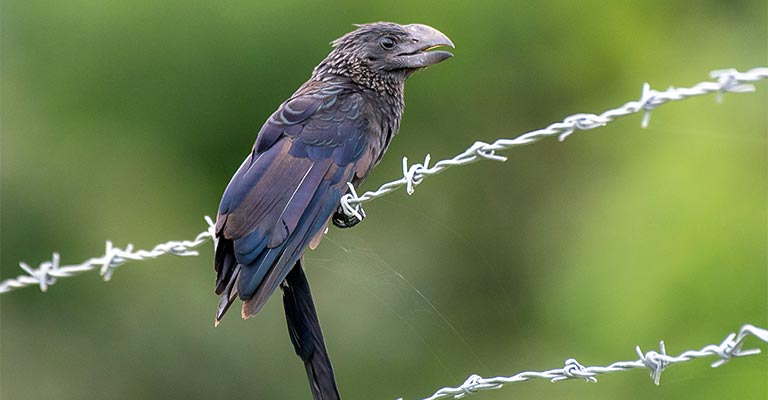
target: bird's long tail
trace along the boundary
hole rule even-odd
[[[290,337],[297,354],[304,362],[308,379],[314,400],[336,400],[340,399],[331,362],[327,352],[307,279],[301,265],[301,261],[298,261],[286,278],[282,285],[284,309]]]

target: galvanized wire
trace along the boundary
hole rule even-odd
[[[453,166],[470,164],[482,160],[506,161],[507,157],[496,154],[497,152],[536,142],[548,136],[557,136],[562,141],[577,130],[588,130],[603,126],[619,117],[641,112],[645,113],[642,122],[643,127],[647,127],[651,111],[668,102],[716,92],[718,103],[726,92],[738,93],[755,91],[755,87],[749,83],[768,78],[768,68],[762,67],[743,72],[732,69],[713,71],[710,76],[717,82],[701,82],[689,88],[670,88],[661,92],[650,89],[646,82],[639,99],[599,114],[575,114],[542,129],[526,133],[513,139],[499,139],[492,143],[476,142],[465,151],[449,159],[439,161],[430,167],[430,156],[426,155],[424,163],[408,166],[407,158],[403,158],[403,178],[382,185],[379,189],[358,196],[350,184],[350,192],[341,199],[341,206],[348,215],[363,219],[362,204],[406,186],[407,193],[411,194],[426,177],[437,174]],[[506,377],[483,378],[474,374],[458,387],[443,387],[423,400],[434,400],[449,397],[458,399],[482,391],[499,389],[506,384],[534,379],[547,379],[553,382],[574,379],[583,379],[588,382],[596,382],[598,375],[637,369],[648,369],[653,380],[658,386],[662,371],[671,365],[711,356],[720,357],[711,366],[717,367],[736,357],[758,354],[760,349],[741,350],[744,340],[751,335],[768,344],[768,330],[745,324],[738,333],[728,335],[720,345],[709,345],[699,350],[686,351],[677,356],[666,355],[664,342],[660,342],[660,352],[650,351],[644,353],[637,347],[638,360],[616,362],[606,366],[585,367],[574,359],[567,359],[563,368],[541,371],[527,371]],[[211,240],[215,240],[214,223],[209,217],[205,217],[209,229],[200,233],[192,240],[174,241],[158,244],[150,250],[134,250],[130,243],[123,249],[115,247],[107,240],[104,256],[91,258],[80,264],[61,266],[59,253],[53,253],[51,260],[42,262],[36,269],[23,262],[18,263],[26,274],[0,282],[0,294],[31,285],[38,285],[43,293],[60,278],[75,276],[96,269],[105,280],[109,280],[116,268],[132,260],[154,259],[165,254],[181,256],[198,256],[197,252],[192,250]]]
[[[561,141],[578,130],[588,130],[603,126],[619,117],[641,112],[645,113],[642,123],[644,127],[648,124],[651,111],[668,102],[714,93],[720,102],[724,93],[739,93],[755,91],[755,87],[748,83],[768,79],[768,67],[761,67],[742,72],[732,69],[713,71],[710,75],[714,80],[699,83],[689,88],[670,88],[661,92],[653,90],[645,83],[640,99],[599,114],[575,114],[545,128],[529,132],[512,139],[499,139],[492,143],[476,142],[465,151],[449,159],[439,161],[430,167],[430,156],[426,155],[425,162],[408,166],[407,158],[403,158],[403,177],[383,185],[375,191],[368,191],[359,196],[350,184],[350,192],[341,198],[341,205],[347,215],[363,219],[364,215],[361,204],[385,195],[405,186],[408,194],[412,194],[416,188],[426,177],[440,173],[453,166],[470,164],[482,160],[506,161],[506,157],[497,152],[537,142],[545,137],[557,135]],[[89,259],[80,264],[60,266],[60,254],[54,253],[51,260],[42,262],[36,269],[23,262],[18,263],[26,274],[0,282],[0,294],[31,285],[38,285],[43,292],[59,279],[98,269],[105,280],[109,280],[115,269],[131,260],[142,260],[156,258],[164,254],[172,254],[180,256],[197,256],[197,252],[191,250],[214,238],[213,222],[206,216],[209,228],[190,241],[171,241],[157,245],[151,250],[134,250],[130,244],[124,249],[116,248],[107,240],[105,255]]]
[[[543,371],[525,371],[512,376],[506,376],[487,378],[483,378],[477,375],[472,375],[463,383],[456,387],[446,387],[442,388],[423,400],[434,400],[451,397],[458,399],[483,391],[500,389],[506,384],[536,379],[545,379],[555,382],[574,379],[582,379],[588,382],[597,382],[598,375],[620,372],[636,369],[646,369],[650,371],[650,375],[656,385],[660,385],[660,378],[662,371],[672,365],[706,357],[717,356],[719,359],[711,364],[712,367],[718,367],[737,357],[759,354],[761,349],[754,349],[742,350],[743,343],[748,337],[752,336],[768,344],[768,330],[750,325],[745,325],[736,333],[731,333],[718,345],[709,345],[697,350],[686,351],[676,356],[666,355],[664,341],[660,342],[660,352],[650,351],[643,353],[638,345],[635,349],[639,359],[632,361],[619,361],[606,366],[598,366],[586,367],[574,359],[567,359],[563,368],[554,369]]]
[[[192,250],[214,238],[214,222],[206,215],[205,219],[209,226],[207,230],[200,233],[193,240],[171,241],[154,246],[151,250],[134,250],[132,244],[128,244],[124,249],[114,247],[111,241],[106,241],[106,247],[104,255],[91,258],[78,265],[60,265],[60,255],[54,252],[50,261],[43,261],[38,268],[34,269],[24,262],[19,262],[20,266],[27,274],[0,282],[0,294],[6,293],[10,291],[32,285],[39,285],[41,291],[46,292],[48,287],[56,282],[58,278],[64,278],[78,275],[93,270],[98,270],[105,281],[110,280],[115,269],[130,261],[153,259],[166,254],[171,254],[179,256],[196,256],[200,254],[196,251]]]
[[[544,128],[523,134],[513,139],[499,139],[492,143],[476,142],[463,152],[449,159],[440,160],[430,167],[430,154],[426,155],[424,162],[415,164],[409,166],[407,158],[403,158],[403,177],[385,184],[375,191],[368,191],[358,196],[350,184],[350,192],[340,199],[345,214],[362,219],[365,215],[362,211],[361,204],[385,195],[405,186],[408,194],[413,194],[416,186],[422,183],[426,177],[438,174],[451,167],[470,164],[481,160],[506,161],[507,157],[497,154],[498,152],[533,143],[550,136],[557,136],[561,142],[577,130],[589,130],[603,126],[617,118],[644,111],[642,126],[647,128],[651,112],[665,103],[713,93],[717,94],[717,101],[721,103],[724,92],[739,93],[755,91],[755,87],[748,83],[768,79],[768,67],[758,67],[742,72],[732,69],[715,70],[709,74],[715,81],[702,82],[688,88],[670,88],[664,91],[651,90],[649,83],[645,83],[639,100],[629,102],[617,108],[608,110],[598,115],[585,113],[575,114],[567,117],[561,122],[554,123]]]

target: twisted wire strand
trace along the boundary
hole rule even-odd
[[[209,226],[207,230],[200,233],[192,240],[170,241],[156,245],[151,250],[133,250],[133,244],[129,244],[123,249],[113,246],[112,241],[106,241],[106,247],[104,255],[91,258],[80,264],[61,266],[60,261],[60,255],[54,252],[50,261],[43,261],[38,268],[34,269],[24,262],[19,262],[20,267],[27,273],[14,279],[8,279],[0,282],[0,294],[32,285],[39,285],[41,291],[46,292],[48,287],[56,283],[58,278],[65,278],[74,276],[97,269],[105,281],[110,280],[115,269],[130,261],[137,261],[157,258],[166,254],[171,254],[179,256],[196,256],[200,254],[196,251],[192,250],[215,238],[215,225],[211,218],[206,215],[205,220]]]
[[[440,173],[451,167],[470,164],[482,160],[506,161],[507,157],[497,154],[497,152],[536,142],[548,136],[557,136],[561,142],[577,130],[588,130],[603,126],[617,118],[644,111],[642,126],[646,127],[650,120],[650,112],[669,102],[714,93],[720,103],[723,93],[740,93],[756,91],[755,86],[749,83],[768,79],[768,67],[759,67],[743,72],[732,69],[717,70],[710,73],[714,81],[705,81],[688,88],[670,88],[662,92],[651,89],[649,84],[644,84],[640,99],[628,102],[618,108],[608,110],[598,115],[582,113],[568,116],[561,122],[554,123],[544,128],[523,134],[513,139],[499,139],[492,143],[476,142],[463,152],[449,159],[441,160],[430,166],[430,156],[426,155],[424,162],[408,166],[407,158],[403,158],[403,177],[385,184],[375,191],[368,191],[358,196],[353,187],[340,201],[345,214],[362,219],[366,216],[361,205],[405,186],[408,194],[412,194],[416,188],[426,177]],[[198,252],[191,250],[215,238],[213,224],[209,217],[205,217],[209,227],[190,241],[171,241],[159,244],[150,250],[133,250],[133,246],[128,244],[125,249],[114,247],[110,241],[106,241],[106,250],[103,256],[89,259],[80,264],[61,266],[59,253],[53,253],[51,260],[42,262],[36,269],[21,261],[19,265],[25,274],[0,282],[0,294],[36,284],[44,292],[59,279],[98,269],[105,280],[109,280],[116,269],[127,262],[151,259],[167,254],[182,256],[197,256]]]
[[[498,152],[533,143],[550,136],[558,136],[559,141],[563,141],[577,130],[590,130],[603,126],[617,118],[644,111],[642,127],[648,127],[651,112],[665,103],[713,93],[717,94],[716,100],[720,103],[724,93],[737,93],[752,92],[756,90],[750,83],[768,78],[768,67],[757,67],[741,73],[735,69],[725,69],[712,71],[709,76],[716,81],[705,81],[688,88],[679,88],[671,87],[664,91],[653,90],[648,83],[644,83],[639,100],[628,102],[617,108],[608,110],[598,115],[585,113],[576,114],[566,117],[563,121],[551,124],[545,128],[525,133],[513,139],[499,139],[492,143],[478,141],[461,153],[449,159],[440,160],[430,167],[430,155],[427,154],[423,163],[417,163],[409,166],[407,158],[403,158],[403,178],[386,183],[374,191],[368,191],[359,196],[352,190],[341,199],[341,204],[345,214],[362,219],[364,215],[361,205],[405,186],[408,194],[413,194],[417,185],[421,184],[426,177],[438,174],[451,167],[470,164],[483,160],[506,161],[507,157],[497,154]]]
[[[643,353],[638,345],[635,349],[639,359],[632,361],[619,361],[606,366],[597,366],[585,367],[574,359],[566,359],[564,367],[543,371],[524,371],[512,376],[505,376],[486,378],[472,374],[467,380],[457,387],[445,387],[438,390],[433,394],[422,400],[435,400],[450,397],[457,399],[483,391],[500,389],[506,384],[536,379],[545,379],[555,382],[574,379],[582,379],[588,382],[597,382],[598,375],[620,372],[636,369],[647,369],[656,386],[660,384],[660,378],[662,371],[672,365],[686,362],[696,359],[716,356],[720,358],[710,365],[714,368],[721,366],[733,358],[753,355],[761,353],[760,349],[742,349],[745,340],[751,336],[756,338],[764,343],[768,343],[768,330],[747,324],[743,326],[738,333],[731,333],[718,345],[708,345],[698,350],[685,351],[677,356],[671,356],[666,353],[664,342],[660,341],[660,352],[650,351]]]

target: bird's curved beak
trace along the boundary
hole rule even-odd
[[[445,35],[439,31],[429,26],[420,24],[412,24],[403,26],[409,34],[410,43],[405,46],[405,51],[397,55],[404,68],[411,69],[417,69],[427,67],[443,61],[453,56],[451,52],[440,50],[434,50],[434,49],[446,46],[453,48],[455,47],[452,41]]]

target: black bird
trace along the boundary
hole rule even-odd
[[[438,63],[452,56],[449,52],[432,49],[453,44],[448,37],[431,27],[419,24],[401,25],[393,23],[378,22],[364,25],[332,42],[333,50],[314,70],[309,80],[278,108],[261,128],[251,152],[232,178],[223,195],[217,215],[215,265],[217,276],[215,292],[222,297],[215,317],[217,325],[237,296],[243,301],[242,316],[247,318],[258,313],[278,286],[282,287],[285,312],[291,339],[297,353],[304,362],[314,399],[339,399],[338,392],[307,281],[301,266],[301,256],[307,247],[316,248],[333,216],[334,225],[345,227],[358,223],[337,211],[340,199],[348,190],[348,182],[357,186],[380,160],[393,137],[398,131],[404,108],[404,81],[416,71]]]

